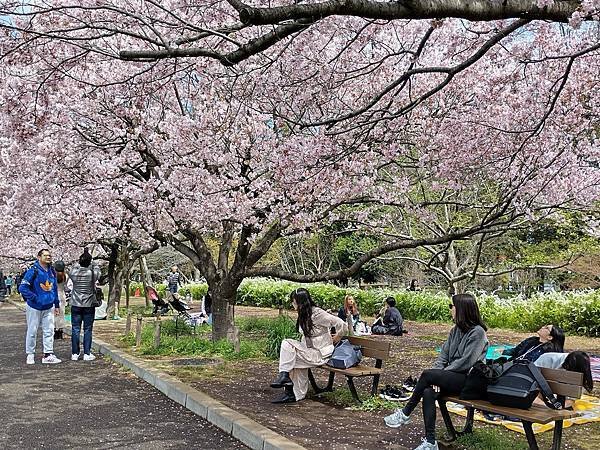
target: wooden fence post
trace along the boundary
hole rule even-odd
[[[132,314],[130,310],[128,310],[127,313],[126,321],[125,334],[129,334],[131,331],[131,324]]]
[[[156,320],[155,318],[154,337],[154,348],[158,348],[160,345],[161,326],[161,322],[160,315],[157,315]]]
[[[142,325],[142,320],[143,320],[142,316],[137,316],[136,333],[136,347],[139,347],[141,343]]]

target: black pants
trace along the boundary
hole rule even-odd
[[[435,440],[436,405],[435,404],[437,393],[434,391],[433,386],[438,386],[443,394],[459,394],[466,381],[466,374],[440,369],[431,369],[423,371],[410,398],[403,409],[404,414],[409,416],[422,398],[422,406],[426,439],[433,444]]]

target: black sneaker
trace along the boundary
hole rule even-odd
[[[413,391],[417,383],[417,379],[416,379],[411,376],[409,376],[409,377],[405,379],[402,386],[406,391],[411,392]]]
[[[385,394],[384,398],[387,400],[392,401],[404,401],[408,400],[411,396],[411,394],[403,389],[402,388],[390,387]]]

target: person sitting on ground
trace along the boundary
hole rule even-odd
[[[338,317],[343,321],[348,322],[348,317],[351,316],[352,323],[352,327],[356,332],[356,326],[360,319],[359,311],[355,300],[352,296],[346,295],[344,299],[344,305],[339,309],[338,313]]]
[[[562,353],[564,349],[565,336],[563,330],[555,325],[544,325],[537,332],[538,336],[533,336],[524,340],[515,347],[504,351],[502,357],[508,359],[524,359],[534,363],[539,357],[545,353],[551,352]]]
[[[482,321],[477,303],[474,297],[469,294],[459,294],[452,297],[452,301],[449,305],[453,321],[456,325],[451,329],[448,339],[442,346],[440,354],[431,369],[422,372],[410,398],[403,408],[384,418],[385,424],[389,427],[396,428],[407,423],[414,409],[422,399],[422,405],[426,436],[422,443],[416,450],[438,450],[438,445],[435,439],[436,407],[436,389],[446,394],[459,394],[465,384],[468,371],[476,361],[483,361],[487,352],[488,342],[485,325]]]
[[[396,301],[392,296],[385,299],[386,308],[382,318],[378,318],[373,325],[371,330],[372,334],[401,336],[403,332],[403,318],[396,306]]]
[[[304,399],[308,390],[308,369],[325,364],[330,358],[334,349],[334,344],[340,341],[343,335],[347,334],[348,329],[346,323],[338,317],[328,313],[314,304],[308,290],[299,288],[291,293],[290,297],[293,307],[298,313],[296,328],[302,334],[301,341],[293,339],[284,339],[281,345],[279,363],[279,373],[276,379],[270,386],[274,388],[285,388],[284,394],[276,399],[271,403],[286,403],[298,401]],[[336,329],[333,336],[330,331],[332,327]]]

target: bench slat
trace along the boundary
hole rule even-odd
[[[494,405],[487,401],[481,400],[462,400],[455,396],[445,396],[444,400],[479,409],[489,412],[500,414],[536,423],[544,424],[558,420],[563,420],[579,416],[580,412],[568,410],[553,410],[544,406],[534,405],[527,410],[498,406]]]
[[[581,398],[583,391],[583,387],[571,384],[566,384],[548,380],[548,384],[554,394],[574,398]]]
[[[583,375],[578,372],[564,370],[544,368],[540,368],[543,375],[546,380],[551,381],[573,385],[582,386],[583,382]]]
[[[338,369],[325,365],[316,368],[324,369],[329,371],[351,376],[356,377],[367,376],[380,375],[383,373],[383,369],[379,369],[374,367],[368,366],[357,365],[348,369]]]
[[[347,336],[348,340],[354,345],[360,346],[363,356],[377,359],[386,360],[389,358],[391,346],[391,343],[387,341],[381,341],[373,339],[368,338],[351,336]]]

